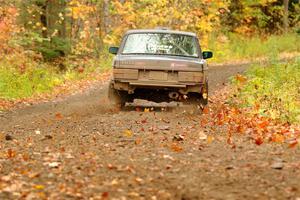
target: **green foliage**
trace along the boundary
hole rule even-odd
[[[246,59],[255,59],[273,57],[281,53],[286,52],[300,52],[300,46],[299,39],[300,41],[300,36],[296,34],[273,35],[262,37],[257,36],[249,37],[245,37],[235,34],[231,34],[228,36],[212,36],[209,41],[209,49],[214,51],[215,56],[212,62],[219,62],[223,63],[228,61],[233,62],[237,60]]]
[[[0,98],[9,99],[17,99],[26,97],[30,97],[35,94],[38,94],[46,92],[50,92],[55,86],[61,84],[62,82],[58,75],[46,68],[46,66],[41,66],[26,70],[26,72],[22,73],[18,70],[14,68],[9,68],[5,66],[1,65],[0,68],[0,80],[1,78],[0,87]]]
[[[67,55],[70,51],[70,40],[66,36],[66,22],[65,16],[66,2],[63,0],[45,1],[47,0],[28,0],[20,3],[19,7],[21,8],[20,11],[19,23],[23,25],[25,30],[21,35],[21,39],[20,44],[28,49],[31,49],[38,52],[42,54],[46,60],[50,60]]]
[[[234,83],[238,86],[238,96],[242,101],[242,106],[253,107],[258,107],[258,114],[270,117],[276,119],[292,123],[300,123],[300,78],[300,57],[293,62],[289,63],[282,63],[278,62],[268,66],[254,66],[246,73],[248,80],[245,84],[237,79],[234,79]]]
[[[284,15],[284,6],[282,0],[231,0],[228,7],[229,11],[226,14],[222,21],[225,28],[225,30],[229,30],[230,32],[234,32],[245,35],[278,33],[282,33],[284,30],[284,21],[283,23]],[[290,0],[289,7],[289,25],[292,27],[296,27],[299,23],[300,12],[299,7],[299,1],[295,0]]]
[[[43,57],[47,60],[52,60],[58,57],[64,56],[69,53],[70,49],[70,46],[69,41],[63,38],[58,37],[54,37],[49,40],[43,40],[43,42],[39,43],[38,47],[35,49],[42,53]]]
[[[28,49],[31,49],[39,53],[41,53],[45,60],[48,61],[54,60],[56,58],[69,54],[71,48],[70,45],[69,40],[60,37],[46,38],[43,37],[38,33],[32,31],[28,31],[26,34],[21,37],[15,39],[13,42],[24,47]]]

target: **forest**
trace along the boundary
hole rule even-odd
[[[120,1],[114,0],[96,0],[90,1],[86,0],[29,0],[25,1],[11,0],[1,0],[1,37],[2,51],[5,53],[19,47],[25,50],[31,50],[40,55],[47,61],[68,56],[88,56],[98,57],[104,54],[107,46],[113,44],[117,44],[125,31],[130,29],[164,27],[195,32],[200,36],[203,47],[208,47],[209,41],[214,35],[216,42],[224,42],[232,34],[248,37],[258,36],[265,39],[271,35],[279,35],[288,32],[299,32],[299,0],[257,0],[253,1],[249,0],[205,0],[201,1],[197,0],[164,0],[160,1],[150,0],[145,1],[133,0]]]

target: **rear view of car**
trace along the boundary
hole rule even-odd
[[[195,34],[187,32],[164,30],[155,30],[136,30],[128,31],[124,36],[120,47],[110,47],[110,53],[116,54],[113,65],[113,76],[109,88],[109,97],[117,104],[124,106],[126,102],[131,102],[135,98],[141,98],[157,102],[168,101],[184,101],[196,97],[201,104],[206,104],[208,95],[207,74],[206,75],[207,65],[205,59],[212,57],[212,52],[202,52],[199,42]]]

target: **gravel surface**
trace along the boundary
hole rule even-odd
[[[111,107],[106,97],[107,89],[107,84],[99,84],[82,94],[77,94],[64,99],[39,104],[1,114],[0,119],[0,199],[153,199],[177,199],[181,200],[204,199],[300,199],[300,162],[298,149],[288,149],[284,146],[273,144],[256,145],[246,136],[236,137],[236,148],[232,149],[226,142],[226,135],[216,128],[212,133],[200,125],[203,116],[183,109],[165,109],[157,108],[153,111],[143,108],[129,107],[124,111],[119,111]],[[244,71],[248,66],[218,66],[210,68],[210,93],[212,94],[223,88],[229,77]]]

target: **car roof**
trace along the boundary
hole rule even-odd
[[[126,32],[126,35],[130,34],[139,33],[162,33],[177,34],[186,35],[195,37],[198,36],[194,33],[190,32],[179,31],[175,30],[163,29],[133,29],[135,30],[130,30]]]

